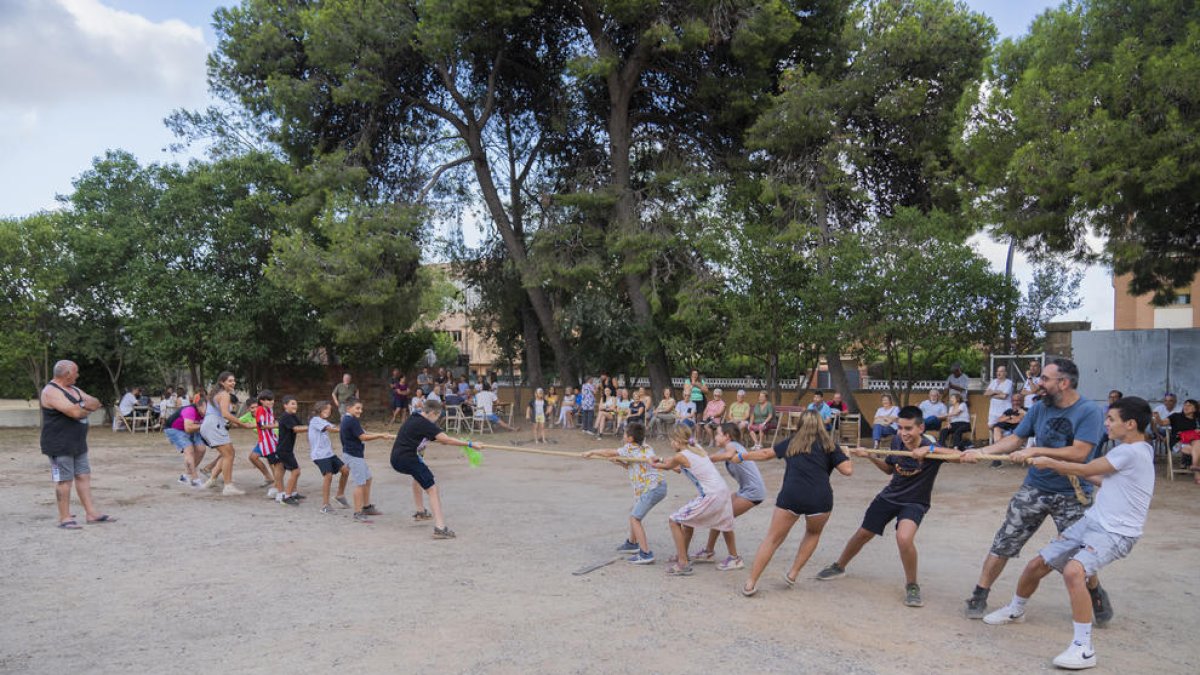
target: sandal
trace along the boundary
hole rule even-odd
[[[84,529],[73,519],[60,522],[57,526],[59,529],[70,530],[79,530]]]
[[[790,577],[786,571],[785,571],[782,576],[785,582],[789,588],[794,587],[796,583],[796,580]]]
[[[117,519],[105,514],[93,520],[87,520],[87,524],[91,524],[111,523],[117,521]]]
[[[694,572],[694,571],[691,565],[681,566],[676,562],[669,566],[666,571],[667,575],[672,576],[691,576]]]
[[[743,596],[748,597],[754,596],[757,592],[757,585],[748,589],[744,585],[741,590]]]

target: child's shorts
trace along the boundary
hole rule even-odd
[[[660,482],[657,486],[641,494],[635,502],[630,514],[635,519],[641,522],[651,509],[665,498],[667,494],[667,487],[665,482]]]
[[[262,457],[263,455],[261,448],[259,444],[256,444],[252,449],[252,454],[258,455],[258,456]]]
[[[185,451],[188,447],[205,445],[199,432],[188,433],[174,428],[167,428],[164,433],[173,446],[180,452]]]
[[[270,455],[267,459],[271,465],[282,464],[285,470],[290,471],[296,471],[300,468],[295,457],[294,451],[280,450],[277,449],[276,453]]]
[[[344,465],[340,458],[335,455],[328,457],[313,460],[322,475],[327,475],[339,473]]]
[[[1048,544],[1040,550],[1039,554],[1048,565],[1062,573],[1069,560],[1075,560],[1081,563],[1087,576],[1093,576],[1101,568],[1118,559],[1126,557],[1138,539],[1106,531],[1094,520],[1085,516],[1074,523]]]
[[[545,415],[537,415],[535,420],[537,424],[545,424],[546,420],[546,419]]]
[[[918,504],[899,504],[877,496],[869,506],[864,515],[861,528],[882,537],[887,524],[895,518],[898,529],[899,520],[912,520],[918,527],[929,508]]]
[[[403,474],[410,475],[423,489],[428,490],[435,484],[435,479],[430,469],[420,457],[411,455],[393,458],[391,464],[394,470]]]
[[[372,476],[368,465],[364,458],[355,457],[348,454],[344,454],[344,462],[349,468],[351,481],[357,486],[365,485]]]

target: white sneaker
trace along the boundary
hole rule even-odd
[[[190,485],[190,481],[185,475],[181,474],[179,477],[177,482],[184,486]]]
[[[271,499],[275,499],[279,495],[277,488],[272,486],[267,493],[266,498]]]
[[[1003,625],[1011,623],[1021,623],[1025,621],[1025,616],[1023,612],[1019,614],[1013,614],[1008,604],[995,611],[990,613],[983,617],[983,622],[990,625]]]
[[[274,499],[277,503],[282,504],[286,496],[286,493],[280,492],[275,495]]]
[[[1069,647],[1053,659],[1053,665],[1064,669],[1079,670],[1095,667],[1097,664],[1096,654],[1094,648],[1090,647],[1085,647],[1077,642],[1073,641]]]
[[[240,496],[246,493],[232,484],[226,483],[222,491],[222,496]]]
[[[205,480],[198,478],[191,481],[192,488],[203,488],[205,485]]]

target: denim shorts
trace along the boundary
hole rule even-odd
[[[646,491],[638,497],[631,511],[630,515],[635,519],[641,521],[648,513],[651,509],[665,498],[667,494],[667,487],[665,482],[661,482],[656,486]]]
[[[190,433],[172,428],[167,428],[164,432],[169,441],[181,452],[192,446],[199,446],[203,447],[205,444],[203,439],[198,431]]]
[[[1039,554],[1048,565],[1062,573],[1069,560],[1075,560],[1081,563],[1087,576],[1093,576],[1099,569],[1116,560],[1127,556],[1138,539],[1106,531],[1095,521],[1085,516],[1077,521],[1039,551]]]

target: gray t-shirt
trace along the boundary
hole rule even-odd
[[[335,388],[334,393],[340,406],[344,406],[348,399],[357,397],[357,385],[353,384],[339,383]]]
[[[738,483],[737,495],[749,501],[756,502],[764,501],[767,495],[765,484],[756,463],[752,461],[744,461],[738,465],[726,460],[725,465],[728,472]],[[731,443],[738,452],[745,452],[745,447],[738,443]]]
[[[969,378],[964,372],[963,374],[956,376],[952,374],[946,379],[947,388],[950,389],[949,393],[961,393],[965,399],[967,394],[969,385]],[[961,387],[961,391],[953,388],[950,385]]]

